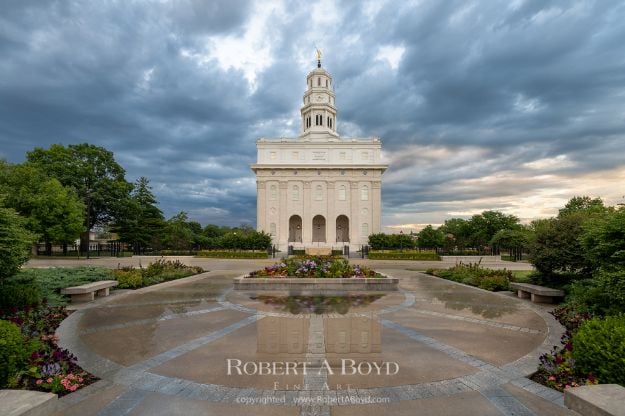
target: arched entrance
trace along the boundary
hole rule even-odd
[[[336,220],[336,242],[350,242],[349,235],[349,219],[344,215],[339,215]]]
[[[292,215],[289,220],[289,235],[288,242],[302,242],[302,218],[297,215]]]
[[[313,235],[312,242],[326,242],[326,221],[324,217],[320,215],[316,215],[312,220],[313,224]]]

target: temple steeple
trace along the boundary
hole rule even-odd
[[[335,106],[335,95],[333,91],[332,77],[325,69],[321,67],[321,51],[317,48],[317,67],[310,72],[307,77],[307,89],[304,94],[303,99],[303,105],[301,109],[302,125],[302,131],[301,138],[308,138],[312,140],[320,140],[330,138],[338,138],[336,127],[337,110]]]

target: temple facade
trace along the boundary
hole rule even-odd
[[[257,139],[257,163],[251,166],[256,175],[257,183],[257,230],[271,234],[273,242],[280,250],[286,251],[289,245],[295,249],[318,248],[342,249],[348,245],[352,251],[367,243],[369,234],[381,232],[381,179],[387,166],[381,163],[381,140],[375,137],[365,139],[341,138],[337,132],[337,112],[332,76],[322,67],[319,55],[317,67],[308,74],[301,112],[301,135],[296,138]]]

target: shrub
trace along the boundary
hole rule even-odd
[[[143,287],[143,280],[141,270],[137,269],[133,269],[131,270],[115,270],[114,276],[119,283],[117,288],[124,289],[135,289]]]
[[[594,318],[585,322],[573,336],[572,340],[573,348],[573,354],[576,364],[582,372],[593,372],[602,383],[614,383],[625,385],[625,313],[613,316],[609,316],[604,319]]]
[[[266,259],[268,256],[266,251],[229,251],[223,250],[221,251],[203,250],[197,252],[196,255],[198,257],[211,258],[240,259]]]
[[[481,267],[479,262],[466,264],[462,262],[448,269],[439,269],[441,270],[428,269],[427,273],[435,276],[488,290],[493,291],[508,290],[510,281],[513,277],[511,272],[507,270],[494,270]]]
[[[436,252],[432,251],[418,251],[407,250],[403,251],[370,251],[368,255],[368,259],[385,260],[409,260],[432,261],[441,261],[440,256]]]
[[[25,221],[13,210],[8,208],[0,207],[0,282],[6,278],[12,276],[17,273],[21,266],[27,261],[31,244],[35,240],[35,236],[24,228]]]
[[[26,361],[28,352],[26,348],[25,341],[19,327],[10,322],[4,320],[0,320],[0,387],[6,387],[8,382],[22,367]]]
[[[483,278],[478,279],[477,286],[480,288],[491,291],[497,291],[508,290],[509,286],[509,278],[502,274],[491,275],[482,277]]]
[[[30,282],[39,289],[42,298],[47,299],[50,305],[65,305],[67,302],[67,298],[60,294],[60,290],[67,287],[80,285],[91,282],[102,280],[109,280],[113,277],[111,270],[99,267],[63,267],[28,269],[23,269],[12,279],[18,279],[24,282]]]
[[[24,283],[13,282],[0,287],[0,310],[8,310],[14,308],[20,309],[26,306],[33,306],[39,304],[41,300],[40,290],[31,283]]]
[[[160,283],[164,281],[173,280],[204,272],[203,268],[196,266],[188,266],[178,260],[172,261],[170,260],[160,259],[150,264],[145,268],[141,267],[139,268],[127,267],[118,269],[114,271],[114,276],[119,282],[118,288],[135,289]]]
[[[625,311],[625,269],[614,271],[600,271],[591,279],[587,279],[576,281],[571,284],[569,295],[566,302],[572,307],[578,310],[601,316],[605,316],[615,314],[621,311]]]

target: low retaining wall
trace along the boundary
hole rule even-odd
[[[390,277],[382,278],[251,278],[244,276],[234,278],[234,286],[235,290],[248,290],[252,291],[263,290],[313,291],[342,291],[346,292],[355,291],[397,291],[398,287],[399,279]]]

